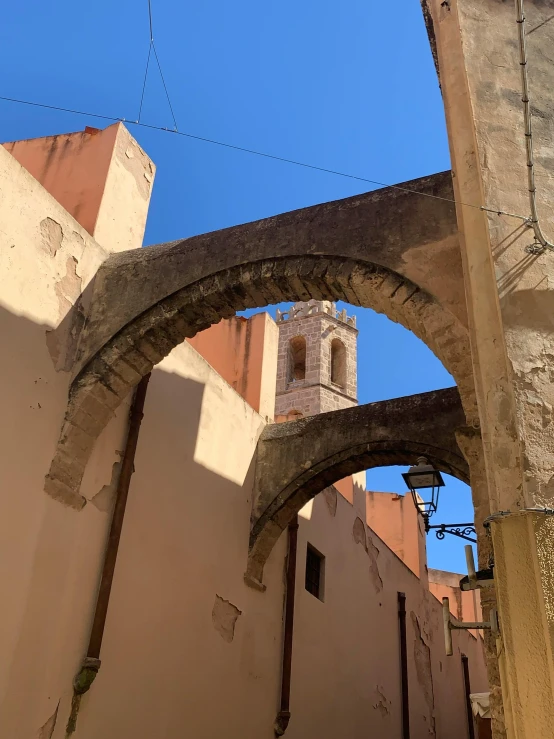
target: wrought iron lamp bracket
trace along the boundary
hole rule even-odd
[[[440,540],[444,540],[446,534],[450,534],[474,543],[477,543],[475,524],[468,523],[446,524],[430,525],[427,518],[425,518],[425,529],[427,533],[432,529],[435,530],[436,537]],[[470,536],[472,533],[474,536]]]

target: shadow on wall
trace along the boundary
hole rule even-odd
[[[245,424],[243,401],[224,385],[217,385],[231,405],[243,410],[235,423],[219,413],[209,385],[158,368],[151,377],[130,491],[102,651],[102,668],[90,692],[83,700],[76,739],[132,737],[177,736],[185,729],[199,739],[230,731],[230,735],[244,735],[244,715],[248,715],[253,737],[261,736],[272,724],[277,685],[281,630],[282,550],[274,558],[272,589],[268,602],[260,603],[261,595],[246,587],[243,580],[249,537],[255,437],[251,438],[250,461],[242,486],[230,479],[236,474],[228,465],[241,466],[243,459],[230,460],[228,450],[248,442],[237,437],[239,424]],[[196,461],[200,442],[204,450],[205,465]],[[65,695],[59,711],[67,713],[69,699]],[[213,712],[213,696],[217,696],[218,712]],[[205,457],[211,439],[212,458]]]
[[[270,591],[263,596],[244,585],[250,524],[253,459],[262,421],[189,345],[182,344],[154,370],[148,392],[101,653],[102,665],[98,678],[82,702],[75,738],[177,736],[188,726],[198,739],[229,730],[244,735],[244,715],[250,716],[253,737],[260,737],[273,723],[278,690],[284,544],[278,546],[268,568]],[[55,371],[46,342],[47,327],[0,309],[0,325],[6,349],[2,365],[2,418],[0,424],[2,459],[0,499],[0,580],[5,603],[0,634],[0,736],[33,736],[43,729],[62,737],[70,710],[73,679],[85,654],[115,490],[112,468],[122,450],[127,412],[126,404],[98,439],[82,488],[88,502],[80,512],[65,507],[43,493],[44,478],[54,452],[67,401],[68,373]],[[214,690],[220,710],[213,712]]]

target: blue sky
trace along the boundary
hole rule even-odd
[[[262,3],[251,0],[181,3],[174,0],[152,0],[155,40],[180,130],[392,184],[450,168],[441,98],[421,16],[419,0],[326,2],[311,0]],[[0,95],[135,120],[138,114],[149,38],[147,0],[98,0],[91,6],[62,0],[52,4],[30,0],[5,8],[0,33],[0,63],[5,70]],[[128,126],[158,167],[145,241],[149,244],[172,240],[367,191],[372,186],[157,131]],[[448,386],[454,383],[436,358],[410,332],[367,310],[356,309],[359,329],[359,395],[362,403]],[[105,127],[106,121],[0,101],[0,140],[7,141],[82,129],[86,125]],[[172,119],[155,65],[151,64],[142,117],[143,122],[172,127]],[[470,520],[472,515],[468,488],[455,482],[448,484],[437,520]],[[463,545],[455,541],[440,544],[429,538],[430,566],[464,570]],[[381,490],[399,490],[399,470],[387,469],[368,473],[368,487]]]

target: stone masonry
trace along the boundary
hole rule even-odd
[[[357,330],[355,326],[355,317],[347,317],[346,311],[338,312],[334,302],[311,300],[307,302],[297,302],[287,313],[278,312],[279,340],[275,416],[289,415],[293,410],[305,416],[351,407],[357,404]],[[289,368],[290,364],[291,341],[300,336],[304,338],[306,343],[304,379],[291,379]],[[332,341],[344,353],[343,382],[333,382],[331,378]]]

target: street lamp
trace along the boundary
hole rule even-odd
[[[437,510],[438,506],[440,488],[445,486],[441,473],[431,465],[425,457],[419,457],[415,466],[410,467],[409,471],[402,475],[412,495],[415,507],[423,517],[426,533],[435,528],[437,539],[444,540],[446,532],[475,543],[477,540],[468,535],[477,533],[471,523],[430,525],[429,520]],[[427,491],[425,495],[421,496],[420,491]]]

